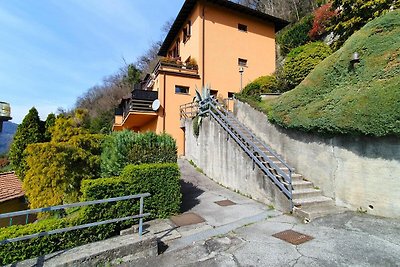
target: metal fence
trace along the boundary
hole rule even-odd
[[[10,225],[12,225],[12,218],[18,216],[27,216],[27,219],[30,214],[35,214],[43,212],[47,212],[60,210],[64,210],[70,208],[80,207],[99,204],[115,202],[133,199],[140,199],[140,203],[139,214],[125,217],[112,219],[69,227],[65,228],[57,229],[45,232],[41,232],[34,234],[3,240],[0,241],[0,246],[9,243],[16,242],[49,235],[62,233],[91,227],[124,221],[134,219],[139,219],[139,236],[142,236],[143,230],[143,218],[150,215],[150,213],[143,213],[144,205],[144,197],[150,196],[150,192],[141,194],[98,200],[83,202],[54,206],[43,208],[20,211],[8,213],[0,214],[0,219],[9,218],[10,220]]]

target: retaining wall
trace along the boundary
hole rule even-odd
[[[247,104],[237,101],[235,105],[235,114],[239,120],[252,130],[257,136],[272,147],[275,151],[283,156],[287,162],[322,190],[323,194],[334,199],[337,205],[344,206],[353,210],[363,210],[371,214],[388,217],[400,218],[400,138],[396,137],[375,138],[371,137],[354,137],[342,136],[327,138],[294,130],[286,129],[272,124],[268,122],[266,115],[253,109]]]
[[[210,178],[222,185],[256,200],[268,204],[272,204],[279,210],[286,211],[290,211],[290,202],[270,180],[264,176],[262,172],[252,161],[240,147],[222,128],[215,120],[208,118],[204,118],[201,125],[199,137],[195,137],[193,131],[192,120],[188,118],[185,122],[185,156],[188,160],[192,160]]]

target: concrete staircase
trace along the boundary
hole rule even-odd
[[[294,207],[293,210],[293,214],[302,219],[306,223],[307,223],[316,218],[324,216],[331,214],[345,212],[346,209],[339,207],[337,207],[332,199],[322,195],[322,191],[318,188],[314,186],[313,182],[308,181],[300,174],[292,174],[293,200]]]
[[[300,174],[296,173],[292,173],[292,198],[294,207],[293,210],[293,214],[297,216],[303,220],[303,222],[307,223],[316,218],[332,214],[346,211],[346,209],[335,206],[334,201],[330,198],[323,196],[322,192],[319,188],[315,187],[313,183],[307,180]],[[265,147],[259,139],[255,139],[254,144],[262,151],[284,172],[289,172],[289,169],[275,156],[264,148]],[[248,139],[250,139],[255,136],[245,125],[237,121],[231,122],[232,126],[244,136]],[[276,170],[269,166],[267,162],[264,162],[265,165],[278,179],[279,175]],[[283,158],[279,154],[278,157]],[[283,179],[280,180],[284,183]],[[245,141],[243,137],[242,141]],[[265,179],[268,179],[267,175]],[[289,184],[285,184],[289,187]]]

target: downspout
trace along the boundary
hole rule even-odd
[[[202,52],[202,88],[204,88],[205,84],[205,3],[203,3],[202,16]]]
[[[163,133],[165,133],[165,128],[166,130],[165,124],[166,118],[165,114],[166,116],[166,75],[164,72],[163,77],[163,84],[164,82],[163,91],[164,96],[163,99]]]

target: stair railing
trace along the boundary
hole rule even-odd
[[[203,115],[210,114],[229,134],[260,168],[275,184],[291,202],[293,208],[292,197],[292,168],[287,164],[274,152],[256,137],[240,122],[227,110],[213,98],[207,98],[199,103],[199,116]],[[269,158],[254,142],[257,142],[283,164],[288,170],[287,174]],[[250,140],[244,133],[243,128],[247,134],[251,136]],[[268,163],[269,168],[263,164],[264,163]],[[236,124],[242,126],[240,128],[234,125]],[[273,169],[277,174],[272,173]],[[284,179],[282,181],[278,178]]]

